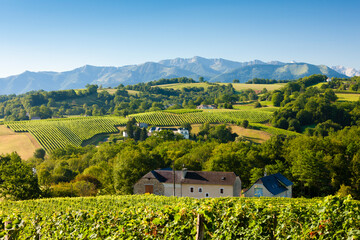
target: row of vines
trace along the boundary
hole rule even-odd
[[[8,236],[14,239],[194,239],[197,231],[196,225],[198,214],[204,219],[204,239],[358,239],[360,235],[360,202],[347,198],[329,197],[321,199],[252,198],[224,198],[202,199],[166,197],[145,195],[135,196],[105,196],[89,198],[55,199],[47,199],[19,202],[0,202],[0,237]]]
[[[77,146],[81,146],[82,142],[98,134],[107,133],[113,133],[118,132],[118,129],[114,126],[126,124],[127,119],[118,117],[110,117],[89,117],[73,118],[57,119],[45,120],[27,121],[5,122],[6,126],[16,132],[29,132],[43,147],[47,151],[51,151],[58,148],[63,148],[68,145]]]
[[[218,110],[206,110],[199,112],[190,112],[179,114],[161,111],[157,112],[148,112],[131,115],[128,117],[133,117],[139,122],[144,122],[150,124],[150,125],[167,126],[181,125],[183,123],[203,123],[207,122],[212,123],[236,123],[242,120],[246,119],[250,122],[258,123],[268,121],[272,116],[271,112],[252,110],[226,110],[220,109]]]
[[[252,123],[256,123],[268,121],[273,116],[271,112],[251,110],[226,110],[222,109],[214,110],[186,110],[168,112],[163,111],[155,112],[148,112],[130,115],[126,118],[109,116],[97,117],[82,117],[42,120],[5,122],[4,124],[15,132],[29,132],[39,143],[46,151],[50,152],[55,149],[62,148],[68,145],[76,146],[80,146],[84,141],[89,139],[98,134],[119,132],[115,126],[125,125],[129,118],[135,118],[138,122],[142,122],[156,126],[169,126],[180,125],[183,123],[189,123],[193,124],[209,122],[210,123],[237,123],[242,120],[246,119]]]

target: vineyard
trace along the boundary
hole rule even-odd
[[[43,147],[46,151],[50,152],[55,149],[59,148],[63,148],[68,145],[79,146],[86,140],[98,134],[105,133],[113,133],[118,132],[118,129],[114,126],[126,124],[127,119],[118,117],[81,117],[77,118],[54,119],[48,120],[24,121],[8,122],[4,124],[15,132],[29,132]]]
[[[236,123],[242,120],[246,119],[250,122],[256,123],[268,121],[272,116],[271,112],[252,110],[237,110],[218,109],[214,110],[207,110],[192,112],[186,112],[179,114],[168,112],[161,111],[157,112],[148,112],[130,115],[128,117],[133,117],[139,122],[143,122],[147,123],[151,125],[164,126],[173,126],[180,125],[183,123],[191,123],[196,124],[208,122],[211,123]]]
[[[89,139],[98,134],[119,132],[115,126],[125,125],[129,118],[135,118],[138,122],[142,122],[156,126],[175,126],[184,123],[198,124],[207,122],[212,123],[238,123],[245,119],[252,123],[258,123],[268,121],[272,116],[272,112],[251,110],[233,110],[221,109],[211,110],[181,109],[179,110],[153,112],[148,112],[129,115],[128,118],[107,116],[97,117],[84,117],[56,119],[29,121],[23,121],[5,122],[4,124],[15,132],[29,132],[48,153],[55,149],[62,148],[68,145],[76,146],[80,146],[84,141]]]
[[[197,219],[199,215],[203,220],[203,226],[204,239],[358,239],[360,235],[360,202],[354,201],[349,198],[327,197],[322,199],[251,198],[222,198],[202,199],[165,197],[149,195],[138,195],[136,196],[106,196],[83,198],[73,198],[43,199],[19,202],[5,201],[0,203],[0,238],[6,236],[12,239],[172,239],[194,239],[197,232]]]

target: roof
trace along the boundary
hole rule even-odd
[[[183,171],[175,171],[175,183],[190,184],[199,184],[220,185],[233,185],[236,179],[237,175],[233,172],[212,172],[196,171],[192,171],[186,170],[185,178],[183,178]],[[173,175],[173,171],[165,170],[153,170],[148,173],[141,178],[157,179],[159,182],[166,183],[173,183],[174,176]]]
[[[274,195],[276,195],[283,192],[289,190],[285,187],[287,187],[294,184],[293,183],[280,173],[276,173],[268,176],[263,177],[257,180],[256,183],[262,183],[266,188],[266,189]]]

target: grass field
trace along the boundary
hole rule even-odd
[[[202,88],[207,89],[210,85],[206,83],[173,83],[175,84],[171,84],[157,85],[153,87],[157,87],[166,88],[177,89],[181,89],[187,87],[199,87],[197,88],[204,87]]]
[[[270,84],[252,84],[236,83],[232,83],[232,84],[236,91],[244,90],[249,89],[258,90],[262,90],[265,88],[269,91],[275,90],[280,88],[284,86],[285,84],[286,83]],[[175,84],[171,84],[157,85],[157,87],[166,88],[177,89],[181,89],[185,87],[202,87],[205,89],[212,85],[205,83],[173,83]],[[216,83],[220,85],[226,85],[230,83],[228,83]]]
[[[286,85],[286,83],[268,84],[254,84],[236,83],[232,83],[232,84],[236,91],[244,90],[249,89],[258,90],[262,90],[265,88],[269,91],[275,90],[280,88]],[[221,85],[225,85],[229,83],[227,83],[218,83]]]
[[[232,124],[227,124],[227,126],[231,126],[232,132],[244,137],[249,140],[257,143],[261,143],[264,142],[269,139],[273,135],[264,131],[253,129],[246,129],[242,127]],[[192,130],[191,129],[191,134],[198,134],[202,125],[203,124],[191,124]],[[171,128],[177,128],[181,126],[179,126],[168,126]],[[216,126],[219,124],[209,124],[212,126]]]
[[[234,104],[233,107],[234,109],[245,110],[250,110],[263,111],[267,111],[272,112],[276,111],[279,107],[274,107],[271,101],[261,101],[260,104],[264,107],[258,108],[254,108],[255,102],[245,103]]]
[[[360,94],[352,93],[336,93],[337,97],[338,97],[338,101],[358,101],[360,97]]]
[[[34,151],[38,148],[41,148],[41,146],[30,133],[16,133],[11,130],[2,124],[0,127],[0,154],[5,154],[10,153],[16,151],[22,158],[23,159],[27,159],[33,156]]]
[[[117,90],[117,88],[101,88],[103,89],[98,89],[98,93],[104,90],[108,92],[109,94],[113,95]],[[134,95],[139,93],[139,91],[131,90],[127,90],[127,91],[129,95]]]

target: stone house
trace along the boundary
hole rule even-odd
[[[276,174],[269,175],[258,179],[249,189],[244,192],[244,196],[247,197],[286,197],[291,198],[292,196],[292,187],[293,183],[280,173],[276,173]]]
[[[199,105],[198,104],[197,109],[216,109],[217,108],[216,105]]]
[[[187,129],[183,128],[167,128],[161,127],[163,128],[157,127],[151,127],[148,132],[148,134],[150,137],[153,133],[158,132],[165,130],[167,130],[171,131],[175,134],[179,134],[183,136],[185,140],[186,139],[189,139],[189,131]]]
[[[142,177],[134,186],[134,194],[138,194],[151,193],[156,195],[173,196],[174,194],[174,179],[175,181],[175,196],[200,198],[213,197],[240,196],[241,190],[241,179],[233,172],[214,172],[192,171],[188,171],[186,168],[181,171],[175,171],[175,176],[173,170],[155,170],[151,171]]]

